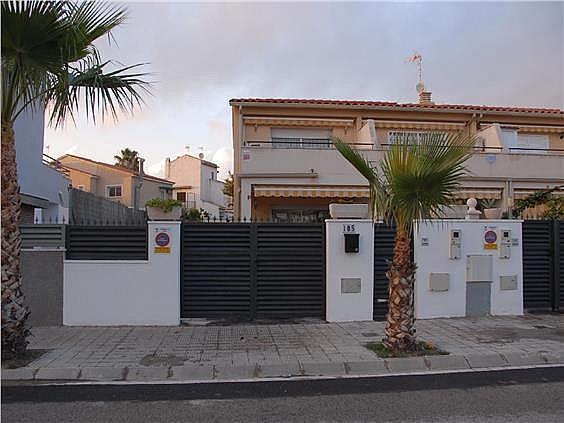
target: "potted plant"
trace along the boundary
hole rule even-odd
[[[485,199],[480,201],[483,211],[484,217],[487,219],[500,219],[501,217],[501,208],[495,206],[497,205],[497,199]]]
[[[179,220],[181,216],[182,210],[182,203],[177,200],[169,199],[164,200],[159,198],[153,198],[146,203],[146,207],[147,215],[149,220]]]

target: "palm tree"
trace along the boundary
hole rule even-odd
[[[135,106],[142,103],[141,95],[148,90],[147,82],[143,81],[144,75],[130,71],[138,65],[109,70],[113,66],[111,62],[102,60],[93,42],[106,34],[111,40],[111,30],[123,22],[126,16],[125,9],[100,2],[9,2],[3,1],[1,5],[2,104],[1,119],[1,184],[2,229],[1,236],[2,258],[1,313],[3,358],[9,358],[26,352],[28,329],[25,323],[30,312],[24,304],[19,263],[20,249],[20,236],[18,225],[20,202],[16,163],[14,122],[21,113],[42,113],[47,108],[52,126],[60,126],[69,118],[73,120],[78,109],[85,111],[87,118],[95,121],[97,116],[105,117],[109,112],[116,120],[119,112],[131,112]]]
[[[135,170],[139,170],[139,155],[137,151],[129,149],[130,148],[126,148],[121,150],[119,155],[115,155],[114,158],[116,161],[116,165],[130,169]]]
[[[411,246],[414,221],[428,219],[433,216],[441,214],[441,208],[453,203],[453,195],[459,187],[460,179],[466,172],[465,163],[472,153],[473,140],[460,133],[452,134],[432,133],[419,144],[410,144],[407,139],[394,144],[385,153],[377,168],[373,168],[363,155],[339,139],[334,139],[334,144],[338,151],[368,180],[370,193],[369,207],[372,217],[396,223],[396,234],[393,257],[386,275],[389,281],[389,308],[383,344],[390,350],[397,352],[413,351],[416,347],[414,324],[413,287],[416,267],[411,256]]]
[[[230,170],[229,172],[228,170],[228,177],[225,179],[224,184],[223,193],[228,196],[233,197],[234,189],[234,179],[233,175]]]

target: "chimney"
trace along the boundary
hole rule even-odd
[[[419,92],[419,104],[426,105],[431,105],[436,104],[431,100],[431,96],[433,94],[429,91],[424,91],[424,90]]]
[[[165,179],[169,179],[170,177],[170,166],[171,162],[169,157],[168,156],[165,160],[165,167],[164,169]]]

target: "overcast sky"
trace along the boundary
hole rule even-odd
[[[129,21],[114,32],[116,44],[98,43],[103,56],[127,64],[149,62],[145,68],[156,82],[146,106],[132,117],[124,118],[116,125],[111,121],[96,125],[79,120],[77,126],[46,130],[45,143],[51,156],[73,153],[108,162],[123,147],[133,148],[146,158],[148,171],[158,175],[165,157],[175,157],[186,152],[187,145],[194,156],[203,150],[207,159],[219,162],[222,177],[231,166],[231,118],[228,99],[238,97],[274,97],[384,100],[406,102],[416,102],[417,68],[405,61],[416,49],[424,58],[424,81],[437,103],[535,106],[564,108],[564,2],[542,3],[450,3],[229,3],[219,4],[165,3],[128,3]]]

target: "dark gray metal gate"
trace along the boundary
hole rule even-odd
[[[182,225],[181,294],[181,317],[244,320],[260,318],[275,318],[324,317],[325,285],[325,248],[323,224],[232,223],[186,223]]]
[[[523,285],[524,307],[529,310],[541,309],[558,311],[564,304],[564,222],[556,220],[529,220],[523,222]]]
[[[385,320],[388,310],[388,288],[389,284],[386,275],[389,266],[388,261],[392,259],[396,228],[387,224],[377,222],[374,226],[374,303],[373,307],[374,313],[373,320]]]

